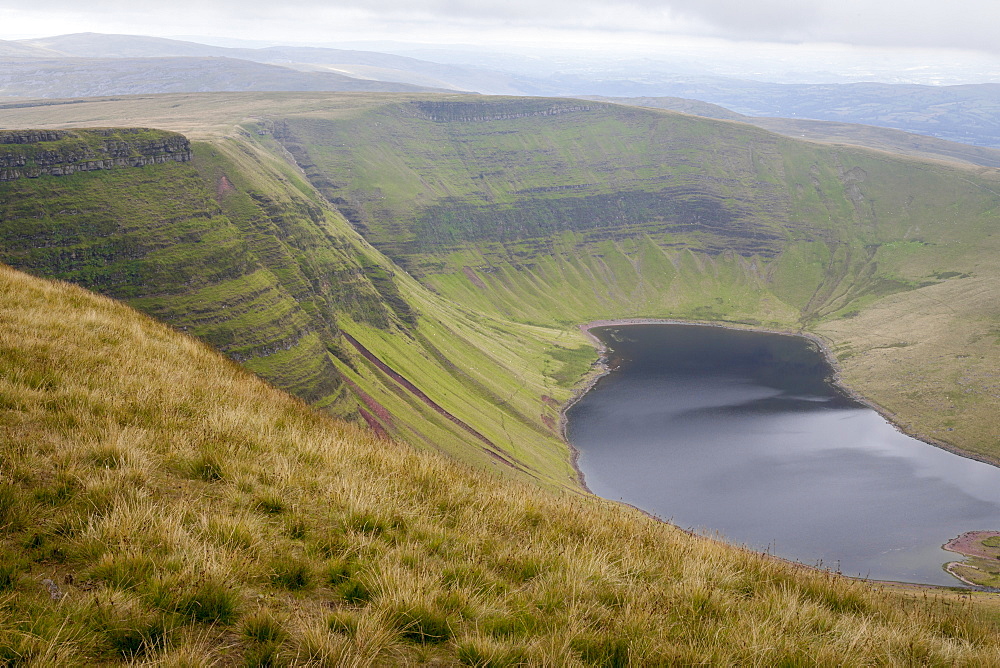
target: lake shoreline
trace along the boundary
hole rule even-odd
[[[973,557],[992,558],[992,555],[984,551],[977,543],[987,538],[1000,536],[1000,531],[990,530],[979,530],[966,532],[950,540],[941,547],[946,550],[968,557]]]
[[[606,347],[590,330],[595,328],[640,325],[670,325],[703,326],[742,331],[749,331],[804,338],[815,344],[832,370],[830,382],[838,391],[853,401],[874,411],[884,418],[897,432],[956,455],[1000,468],[1000,461],[961,448],[927,435],[906,430],[896,414],[849,387],[843,380],[839,363],[826,341],[819,335],[801,330],[777,329],[748,325],[690,320],[641,318],[626,318],[590,321],[577,327],[596,349],[600,357],[593,370],[584,377],[583,384],[576,390],[560,411],[560,434],[571,451],[571,464],[582,487],[588,492],[593,493],[586,484],[585,477],[578,465],[579,453],[567,437],[567,411],[612,370],[607,366]]]

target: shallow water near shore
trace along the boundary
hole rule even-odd
[[[841,571],[847,575],[926,584],[962,585],[941,567],[958,557],[940,546],[964,531],[1000,528],[1000,468],[951,453],[900,433],[874,410],[859,404],[828,382],[832,371],[815,344],[801,337],[692,325],[632,325],[600,327],[590,330],[607,345],[611,372],[567,411],[567,436],[579,453],[579,466],[591,491],[601,496],[629,503],[680,526],[769,552],[784,558]]]

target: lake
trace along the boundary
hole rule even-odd
[[[800,337],[705,326],[656,324],[599,327],[590,331],[606,344],[611,371],[567,411],[567,438],[579,452],[579,466],[591,491],[603,497],[627,502],[675,524],[796,561],[868,578],[930,584],[961,585],[941,567],[961,556],[942,550],[941,545],[966,530],[1000,529],[1000,468],[958,456],[900,433],[875,411],[856,402],[829,382],[832,371],[815,343]]]

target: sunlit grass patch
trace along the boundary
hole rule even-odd
[[[399,606],[389,612],[392,625],[404,639],[421,643],[445,643],[454,635],[453,626],[457,624],[457,620],[436,607],[421,603]]]
[[[305,560],[285,555],[275,558],[272,562],[270,568],[270,581],[277,587],[293,591],[309,588],[314,584],[314,576],[311,563]]]
[[[280,514],[284,512],[286,508],[286,503],[283,497],[275,491],[268,491],[257,496],[253,502],[253,507],[260,512],[265,514],[274,515]]]
[[[237,621],[243,603],[238,582],[227,582],[218,576],[202,576],[197,579],[188,574],[171,574],[161,576],[151,582],[148,588],[148,599],[154,607],[167,613],[175,613],[192,621],[227,625]]]

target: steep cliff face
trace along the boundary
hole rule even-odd
[[[362,303],[384,327],[388,318],[374,289],[363,283],[363,268],[344,251],[330,250],[324,212],[303,197],[294,197],[268,181],[267,190],[246,181],[241,171],[215,152],[207,151],[201,160],[193,159],[189,141],[179,134],[138,129],[65,132],[4,132],[0,147],[23,175],[0,184],[0,261],[42,275],[66,280],[122,300],[204,340],[276,384],[311,402],[330,403],[344,392],[327,351],[337,348],[338,331],[330,304],[343,308],[335,293],[345,281],[329,277],[362,275],[351,283],[353,304]]]
[[[958,174],[943,166],[927,167],[854,149],[799,142],[747,126],[673,114],[556,99],[460,98],[407,101],[340,117],[298,116],[274,124],[274,138],[282,143],[314,184],[371,243],[418,279],[457,302],[524,322],[555,324],[633,314],[731,320],[782,328],[845,311],[889,293],[915,289],[933,280],[934,248],[954,243],[942,222],[962,218],[988,231],[995,196],[991,185],[975,185],[981,174]],[[905,268],[898,262],[897,241],[913,249]],[[948,210],[948,202],[961,202],[962,217]]]
[[[83,154],[85,141],[145,143],[147,154],[119,156],[165,162],[142,169],[116,168],[11,180],[0,184],[0,261],[41,276],[69,281],[118,299],[204,341],[272,383],[333,414],[368,423],[378,432],[448,452],[465,461],[510,472],[532,470],[561,485],[576,480],[556,431],[541,420],[539,396],[568,397],[568,388],[550,386],[540,372],[532,372],[529,382],[513,368],[515,350],[541,356],[548,345],[534,329],[501,323],[487,325],[429,294],[370,247],[284,162],[257,144],[234,140],[194,144],[191,161],[172,161],[164,148],[177,134],[24,132],[4,133],[11,154],[45,144],[62,146],[63,154]]]
[[[28,130],[0,131],[0,181],[12,181],[24,178],[36,178],[43,175],[62,176],[78,172],[137,167],[168,162],[187,162],[192,158],[190,142],[182,134],[141,128],[110,128],[74,131]]]
[[[508,101],[477,101],[473,102],[451,101],[416,101],[411,104],[426,118],[436,122],[482,122],[519,119],[541,116],[555,116],[568,113],[592,111],[590,105],[556,102],[545,99],[536,101],[532,100],[517,99]]]

